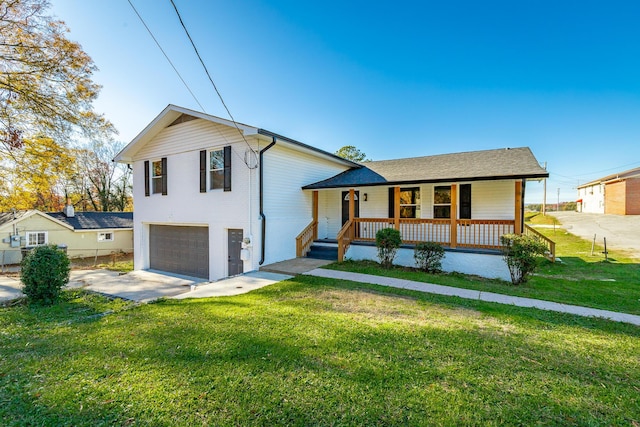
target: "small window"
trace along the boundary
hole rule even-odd
[[[210,189],[220,189],[224,188],[224,150],[210,151],[210,162],[209,166],[210,178]]]
[[[98,242],[111,242],[114,240],[114,236],[113,232],[99,232],[98,235]]]
[[[27,232],[26,235],[27,246],[31,247],[32,246],[46,245],[48,242],[48,233],[44,231],[40,231],[36,232]]]
[[[413,188],[400,188],[400,218],[420,218],[420,190],[418,186]]]
[[[163,170],[162,163],[159,159],[158,161],[152,161],[152,193],[155,194],[162,193],[163,189],[162,182]]]
[[[434,189],[434,218],[451,218],[451,186],[436,186]]]

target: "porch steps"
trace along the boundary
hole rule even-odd
[[[338,249],[337,242],[325,241],[315,241],[311,246],[309,251],[306,256],[308,258],[326,260],[337,261],[338,257]]]

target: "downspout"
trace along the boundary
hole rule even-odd
[[[261,257],[259,262],[259,266],[263,264],[265,260],[266,236],[266,217],[263,210],[263,157],[264,153],[276,144],[276,137],[272,137],[272,142],[259,152],[259,162],[260,166],[259,175],[260,179],[259,186],[259,203],[261,226]]]

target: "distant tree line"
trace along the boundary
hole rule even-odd
[[[131,209],[131,173],[126,166],[113,164],[111,159],[123,144],[114,141],[113,136],[116,132],[111,123],[92,109],[101,87],[92,81],[93,72],[97,69],[92,60],[79,45],[66,37],[68,30],[64,22],[55,19],[47,14],[48,0],[14,0],[0,2],[0,211],[37,208],[46,211],[57,211],[63,207],[67,198],[79,209],[106,211]]]
[[[574,200],[569,202],[562,202],[558,205],[554,203],[548,203],[546,206],[546,211],[548,212],[552,211],[556,211],[556,206],[559,211],[577,211],[577,204]],[[534,212],[542,212],[542,204],[528,204],[524,207],[528,210]]]

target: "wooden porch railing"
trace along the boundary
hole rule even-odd
[[[296,238],[296,257],[304,257],[308,252],[313,241],[317,239],[318,229],[318,225],[317,221],[312,221]]]
[[[546,256],[551,262],[555,262],[555,242],[551,240],[533,228],[526,224],[525,223],[524,230],[524,234],[532,236],[539,238],[541,242],[547,246],[548,250]]]
[[[500,236],[504,234],[513,233],[514,229],[514,220],[462,220],[458,219],[456,223],[456,246],[464,247],[496,249],[500,247]],[[451,219],[425,219],[403,218],[398,221],[403,243],[412,244],[420,242],[429,241],[451,246]],[[375,235],[380,229],[394,227],[394,220],[387,218],[354,218],[355,230],[355,240],[362,241],[375,241]]]
[[[344,258],[344,255],[347,251],[351,243],[355,237],[355,221],[347,221],[339,232],[337,236],[338,248],[338,262],[342,262]]]

